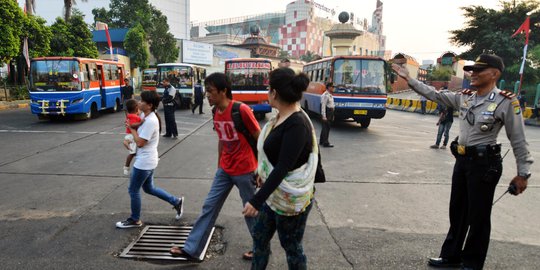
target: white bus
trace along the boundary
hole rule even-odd
[[[193,102],[194,96],[194,87],[198,79],[203,83],[206,76],[206,68],[204,67],[190,64],[178,63],[164,63],[157,65],[157,93],[162,97],[164,90],[164,88],[162,83],[163,79],[168,78],[172,86],[174,86],[179,92],[182,98],[181,108],[189,108]]]

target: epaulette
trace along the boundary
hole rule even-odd
[[[469,89],[465,89],[463,90],[459,93],[466,95],[471,95],[475,92]]]
[[[516,94],[512,92],[504,90],[503,90],[498,93],[508,99],[512,99],[516,97]]]

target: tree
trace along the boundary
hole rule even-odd
[[[309,63],[309,62],[317,60],[322,58],[319,55],[314,53],[310,51],[307,51],[305,54],[300,56],[300,60],[304,61]]]
[[[150,41],[150,51],[155,58],[158,63],[175,62],[178,58],[179,54],[179,50],[176,44],[176,40],[173,35],[169,31],[169,26],[167,22],[167,17],[153,7],[154,16],[152,18],[152,23],[153,27],[149,33]]]
[[[74,0],[64,0],[64,20],[68,22],[72,15],[73,6],[76,5],[76,1]],[[88,0],[81,0],[84,2],[88,2]]]
[[[129,30],[124,41],[124,45],[125,49],[129,52],[132,68],[139,67],[142,69],[148,67],[148,49],[147,45],[146,34],[143,29],[142,25],[138,24],[138,25],[134,27]]]
[[[16,1],[0,1],[0,64],[9,62],[14,57],[20,54],[21,36],[25,19],[22,11],[19,7]]]
[[[514,32],[524,21],[528,12],[538,9],[540,4],[537,0],[524,0],[520,1],[500,1],[501,10],[488,9],[481,6],[477,6],[461,7],[467,19],[465,28],[451,31],[450,41],[458,46],[466,46],[471,47],[459,56],[465,59],[474,59],[479,55],[483,53],[494,53],[502,57],[507,68],[502,77],[508,81],[519,79],[519,74],[514,71],[514,65],[521,65],[522,57],[522,49],[524,45],[523,35],[512,39],[511,36]],[[540,44],[540,35],[530,34],[529,48]],[[532,21],[536,22],[540,20],[540,11],[535,11],[530,16]],[[531,27],[532,33],[538,33],[540,28],[532,22]],[[533,77],[525,76],[524,81],[532,81]],[[529,67],[525,70],[525,74],[530,72]]]
[[[46,20],[38,16],[29,15],[25,21],[23,32],[23,36],[29,37],[28,38],[29,56],[32,58],[36,57],[45,56],[49,54],[50,50],[50,45],[52,36],[52,32],[50,28],[46,24]]]
[[[133,0],[129,1],[121,0],[111,0],[108,11],[104,8],[95,9],[91,10],[94,17],[94,21],[100,21],[108,24],[109,28],[131,28],[140,24],[147,36],[150,47],[150,51],[156,59],[158,63],[175,61],[178,58],[179,50],[176,44],[176,40],[173,35],[169,33],[169,26],[167,22],[167,17],[149,3],[148,0]]]
[[[55,22],[51,27],[51,29],[53,36],[51,40],[51,46],[50,56],[72,56],[94,58],[98,58],[98,52],[96,47],[92,40],[92,35],[82,16],[76,12],[74,13],[68,22],[64,21],[62,18],[58,17]]]
[[[428,76],[428,80],[433,81],[450,81],[451,77],[454,73],[451,67],[445,66],[440,66],[435,68],[430,72]]]

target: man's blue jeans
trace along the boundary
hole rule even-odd
[[[143,170],[133,167],[129,185],[128,189],[131,199],[131,218],[136,221],[140,220],[141,206],[141,197],[140,190],[142,186],[144,192],[157,197],[165,201],[174,206],[179,202],[179,199],[168,193],[165,190],[155,187],[153,181],[153,176],[154,170]]]
[[[443,145],[446,146],[449,140],[449,131],[451,127],[453,122],[443,122],[439,124],[438,132],[436,142],[437,147],[440,144],[443,133],[444,135],[444,140]]]
[[[226,200],[233,186],[236,185],[239,190],[240,196],[242,200],[242,207],[251,199],[255,192],[255,186],[253,182],[253,173],[236,176],[230,176],[220,168],[217,171],[213,182],[202,209],[202,212],[193,226],[192,230],[185,243],[183,250],[192,257],[198,258],[202,252],[208,239],[211,230],[214,225],[222,207]],[[255,218],[244,218],[251,236],[252,230],[255,222]]]

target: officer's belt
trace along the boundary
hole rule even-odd
[[[492,157],[500,154],[501,150],[501,144],[486,145],[468,146],[461,145],[456,142],[453,142],[450,147],[452,152],[454,156],[473,157]]]

